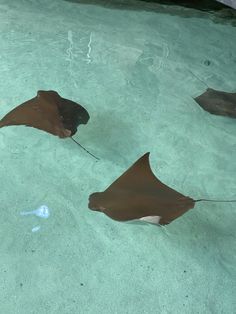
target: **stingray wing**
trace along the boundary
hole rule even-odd
[[[62,137],[70,136],[70,132],[64,128],[64,127],[59,114],[56,100],[52,98],[48,99],[47,94],[52,92],[41,92],[39,91],[36,97],[18,106],[11,111],[3,117],[0,121],[0,127],[8,126],[13,125],[24,125],[42,130],[57,136]],[[58,95],[55,91],[54,93]]]
[[[149,157],[150,153],[147,153],[139,159],[123,174],[104,191],[107,192],[114,190],[127,190],[127,189],[135,191],[136,193],[140,192],[144,192],[151,195],[154,194],[156,195],[158,192],[158,197],[166,199],[168,197],[172,199],[180,199],[185,196],[169,187],[163,183],[158,179],[156,177],[153,173],[150,166]]]
[[[236,118],[236,93],[231,93],[220,91],[215,90],[210,88],[208,88],[204,93],[194,99],[202,108],[212,114],[226,116],[228,116],[232,118]]]

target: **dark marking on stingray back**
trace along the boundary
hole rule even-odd
[[[59,113],[62,118],[62,122],[65,128],[71,131],[71,136],[73,136],[77,131],[78,126],[81,124],[87,124],[87,123],[90,118],[89,114],[85,108],[84,108],[80,105],[70,100],[61,97],[61,101],[58,105],[58,109]]]

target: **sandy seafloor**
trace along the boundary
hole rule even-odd
[[[75,139],[102,159],[98,162],[82,150],[69,139],[63,140],[35,129],[23,127],[8,127],[0,130],[0,240],[0,314],[70,314],[142,314],[189,313],[236,314],[236,249],[236,204],[198,203],[195,208],[164,228],[143,224],[118,223],[102,214],[88,210],[88,196],[93,192],[103,190],[148,150],[153,171],[162,181],[184,194],[196,198],[210,198],[227,199],[236,198],[236,120],[210,115],[192,100],[208,87],[236,93],[236,26],[213,13],[178,7],[133,2],[130,6],[117,4],[91,5],[67,1],[0,0],[0,115],[2,116],[15,106],[36,95],[37,90],[56,90],[64,97],[79,102],[89,111],[91,118],[88,125],[79,127]],[[20,211],[33,210],[44,203],[52,210],[49,219],[20,215]],[[30,231],[37,226],[42,228],[36,232]]]

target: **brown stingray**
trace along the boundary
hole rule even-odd
[[[103,192],[90,195],[89,200],[89,207],[90,209],[103,212],[114,220],[123,221],[138,219],[144,220],[149,222],[153,222],[152,218],[159,217],[156,222],[163,225],[168,223],[182,215],[190,209],[194,207],[195,201],[191,198],[185,196],[167,186],[157,179],[150,168],[149,157],[149,153],[147,153],[138,160],[123,174]]]
[[[215,90],[210,88],[208,88],[204,93],[199,96],[195,98],[195,101],[205,110],[211,113],[212,114],[226,116],[233,118],[236,118],[236,93],[231,93],[220,91]]]
[[[13,109],[0,120],[0,128],[3,127],[13,125],[24,125],[36,128],[60,137],[61,138],[72,137],[77,131],[77,127],[81,124],[86,124],[89,119],[89,114],[82,106],[70,100],[63,98],[55,91],[38,91],[37,96],[27,101]]]

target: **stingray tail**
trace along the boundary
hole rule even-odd
[[[86,149],[72,137],[70,137],[72,140],[73,141],[78,145],[89,154],[95,158],[95,159],[100,160],[100,159],[91,153]]]
[[[197,199],[199,200],[194,200],[194,202],[198,202],[202,201],[207,202],[224,202],[222,203],[227,202],[236,202],[236,200],[220,200],[206,199]]]

